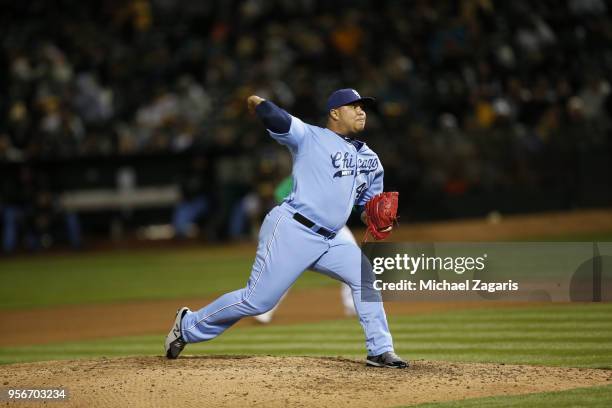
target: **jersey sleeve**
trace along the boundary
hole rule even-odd
[[[270,101],[264,100],[255,108],[255,113],[265,125],[267,129],[277,133],[285,133],[289,131],[291,123],[291,117],[287,112]]]
[[[381,165],[374,175],[371,183],[365,192],[359,198],[355,204],[357,206],[363,206],[374,196],[383,192],[384,184],[383,185],[384,174],[384,170]]]
[[[302,145],[305,138],[306,130],[306,126],[303,121],[296,117],[291,116],[291,124],[288,132],[284,133],[276,133],[268,129],[268,132],[272,138],[276,140],[279,143],[286,146],[295,154],[299,153],[300,148]]]

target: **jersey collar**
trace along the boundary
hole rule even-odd
[[[366,143],[343,135],[333,131],[332,132],[341,138],[346,142],[352,144],[356,149],[358,152],[362,147]]]

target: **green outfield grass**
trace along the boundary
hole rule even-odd
[[[607,386],[578,388],[566,391],[556,392],[538,393],[514,396],[504,396],[470,399],[440,403],[431,403],[414,405],[411,407],[420,408],[521,408],[525,407],[536,408],[547,408],[551,407],[560,408],[588,407],[592,408],[599,407],[606,408],[611,406],[612,402],[612,385]]]
[[[40,254],[29,257],[19,257],[0,260],[0,309],[24,308],[97,303],[109,303],[121,301],[170,299],[213,295],[244,286],[249,275],[255,252],[255,246],[238,247],[207,247],[183,249],[114,250],[102,253],[96,252],[65,255],[52,255]],[[296,283],[296,288],[309,288],[336,285],[333,280],[312,272],[306,272]],[[602,233],[532,239],[537,241],[612,241],[612,233]]]
[[[410,359],[438,360],[600,368],[612,369],[612,304],[581,305],[448,312],[414,316],[391,316],[389,320],[397,351]],[[232,329],[214,341],[187,346],[186,353],[195,355],[220,354],[259,355],[296,355],[364,357],[363,334],[356,319],[341,320],[307,324],[241,328]],[[165,332],[157,335],[118,338],[69,343],[0,348],[0,363],[8,363],[43,360],[140,355],[161,355]]]
[[[26,258],[4,259],[0,263],[0,309],[31,307],[41,307],[73,304],[104,303],[132,300],[152,300],[207,296],[245,286],[255,254],[255,248],[208,248],[198,249],[172,249],[125,251],[114,251],[103,253],[72,254],[68,256],[56,255],[43,255]],[[311,272],[303,275],[295,286],[299,288],[318,287],[335,284],[333,280]]]

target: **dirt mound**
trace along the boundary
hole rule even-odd
[[[68,361],[56,361],[0,366],[0,379],[5,387],[15,388],[48,387],[66,387],[69,391],[69,400],[61,407],[156,406],[229,406],[294,407],[298,406],[335,407],[349,405],[355,407],[392,406],[498,395],[523,394],[609,384],[612,380],[612,372],[605,370],[514,365],[414,361],[408,370],[379,369],[366,367],[362,361],[341,358],[220,356],[186,357],[171,361],[161,357],[141,357]],[[20,401],[19,407],[35,406]]]

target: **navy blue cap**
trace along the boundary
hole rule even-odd
[[[340,89],[332,93],[328,99],[326,107],[327,107],[327,111],[346,105],[356,102],[360,101],[367,105],[372,105],[375,101],[375,99],[371,97],[361,97],[357,91],[350,88]]]

